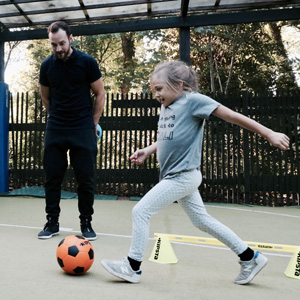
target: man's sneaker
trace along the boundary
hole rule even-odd
[[[57,220],[56,219],[54,220],[50,217],[48,217],[48,220],[44,227],[44,229],[38,234],[38,238],[41,239],[47,239],[51,238],[51,237],[59,234],[59,224]]]
[[[115,276],[129,282],[134,283],[139,283],[142,272],[141,270],[136,271],[132,270],[132,269],[128,260],[125,256],[122,260],[118,261],[106,260],[102,260],[101,263],[104,268],[110,273]]]
[[[92,222],[88,219],[83,219],[80,224],[81,226],[81,228],[82,236],[88,240],[96,240],[97,238],[96,234],[92,228],[91,223]]]
[[[254,257],[249,261],[239,261],[241,268],[239,275],[235,278],[234,282],[238,284],[246,284],[250,282],[264,267],[267,263],[268,259],[259,252],[255,250]]]

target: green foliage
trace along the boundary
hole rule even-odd
[[[159,59],[159,55],[153,55],[153,50],[146,45],[145,37],[149,34],[145,32],[138,32],[140,33],[128,34],[124,37],[130,41],[131,49],[126,49],[122,48],[121,34],[113,34],[97,35],[82,37],[77,37],[74,39],[73,46],[80,50],[93,56],[97,61],[103,76],[106,92],[119,92],[124,81],[128,82],[130,91],[140,91],[148,88],[148,82],[151,71]],[[130,52],[133,57],[129,64],[126,59],[126,51]]]
[[[295,90],[299,88],[287,68],[288,64],[283,66],[281,62],[285,60],[284,57],[276,55],[279,51],[280,46],[276,42],[269,34],[266,29],[266,24],[254,23],[256,24],[242,24],[238,33],[237,40],[237,50],[234,59],[233,72],[229,87],[229,94],[233,94],[244,89],[259,94],[273,91],[290,90]],[[221,94],[228,77],[233,45],[233,39],[236,28],[235,26],[216,26],[212,31],[211,28],[197,28],[192,31],[192,37],[191,54],[192,64],[195,68],[199,76],[199,81],[202,93],[211,93],[210,86],[208,48],[208,39],[210,33],[212,36],[212,43],[215,73],[215,81],[218,82],[217,88],[217,92]]]
[[[191,29],[191,65],[197,72],[199,79],[200,93],[211,94],[212,82],[215,89],[216,94],[222,94],[228,87],[228,94],[233,94],[242,90],[247,90],[255,93],[282,92],[294,91],[299,89],[295,81],[295,77],[291,70],[299,70],[299,56],[288,56],[282,43],[272,35],[269,24],[257,23],[253,24],[240,24],[238,29],[236,25],[216,26],[211,26]],[[167,29],[121,34],[108,34],[74,37],[73,46],[82,51],[91,55],[97,60],[103,76],[106,92],[121,92],[125,85],[130,92],[149,92],[149,77],[156,64],[162,61],[179,59],[179,29]],[[22,74],[16,74],[23,90],[38,90],[39,68],[42,60],[52,53],[48,40],[34,41],[23,42],[17,47],[26,48],[26,59],[29,66]],[[292,27],[299,31],[299,22],[275,23],[280,33],[287,27]],[[292,46],[293,36],[289,36],[288,42],[284,42],[287,48]],[[211,50],[214,61],[210,62],[209,54]]]

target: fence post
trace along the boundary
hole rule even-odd
[[[0,193],[8,192],[9,188],[9,156],[8,152],[9,148],[8,146],[9,128],[9,98],[8,85],[3,82],[0,82]]]
[[[244,129],[243,130],[243,144],[244,164],[244,175],[243,173],[244,181],[244,194],[245,204],[250,204],[250,196],[249,198],[250,190],[250,166],[249,159],[250,161],[249,152],[249,134],[248,130]],[[249,115],[248,106],[249,98],[249,94],[246,90],[243,93],[243,106],[242,111],[243,109],[243,114],[248,117]]]

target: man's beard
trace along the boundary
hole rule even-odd
[[[71,48],[70,46],[66,52],[55,53],[55,54],[57,58],[58,59],[59,59],[65,62],[68,58],[68,56],[71,50]]]

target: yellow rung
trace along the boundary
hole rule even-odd
[[[218,240],[214,238],[198,237],[191,236],[175,235],[168,234],[154,233],[155,237],[162,236],[167,236],[169,240],[169,241],[185,243],[199,244],[203,245],[220,246],[226,247],[226,245],[225,245]],[[262,250],[278,252],[282,252],[295,253],[300,246],[286,245],[277,244],[265,243],[253,242],[245,241],[246,244],[253,249],[258,250]]]

